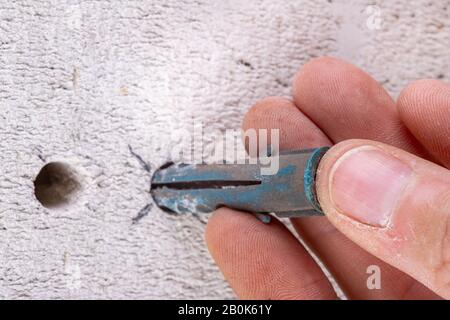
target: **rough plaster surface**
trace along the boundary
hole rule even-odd
[[[203,238],[204,225],[193,216],[172,217],[154,208],[134,225],[132,220],[149,202],[149,175],[135,156],[130,153],[129,146],[154,168],[166,161],[171,145],[171,131],[182,128],[189,129],[193,119],[203,122],[206,130],[238,128],[245,112],[257,99],[270,95],[288,95],[292,78],[298,67],[312,57],[327,55],[341,56],[366,69],[395,96],[409,81],[424,77],[450,79],[450,0],[386,1],[283,1],[261,0],[238,1],[194,0],[157,1],[147,0],[65,0],[23,0],[0,2],[0,152],[1,165],[0,194],[0,298],[234,298],[233,294],[209,256]],[[46,209],[35,199],[33,181],[44,164],[51,161],[61,161],[71,165],[78,172],[83,188],[80,199],[62,209]],[[368,4],[376,4],[381,10],[381,29],[374,25]],[[160,148],[152,147],[155,140],[160,142]]]

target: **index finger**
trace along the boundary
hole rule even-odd
[[[209,220],[206,231],[206,241],[211,254],[231,286],[239,297],[243,299],[336,299],[336,295],[330,283],[320,268],[306,250],[284,225],[274,218],[269,224],[264,224],[252,215],[226,208],[222,208],[216,211]]]

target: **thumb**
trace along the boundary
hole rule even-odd
[[[433,163],[417,157],[400,149],[376,142],[364,140],[348,140],[337,145],[330,149],[321,161],[317,177],[317,194],[323,210],[334,226],[364,249],[388,263],[410,275],[443,297],[450,298],[450,171]]]

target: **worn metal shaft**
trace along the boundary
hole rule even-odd
[[[178,214],[189,213],[209,213],[222,206],[254,213],[274,213],[280,217],[296,217],[323,214],[318,203],[315,190],[315,175],[319,163],[328,148],[301,150],[281,153],[278,157],[278,170],[273,174],[263,175],[262,164],[225,164],[199,165],[173,164],[164,166],[156,171],[152,179],[151,194],[156,204],[165,211]]]

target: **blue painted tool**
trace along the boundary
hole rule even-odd
[[[278,154],[279,168],[275,175],[261,175],[261,164],[222,164],[200,165],[172,164],[166,165],[157,170],[153,176],[152,181],[151,194],[156,204],[166,212],[177,214],[190,213],[209,213],[222,206],[254,213],[274,213],[279,217],[295,217],[317,215],[323,215],[316,195],[315,184],[316,173],[320,160],[329,148],[323,148],[284,152]]]

